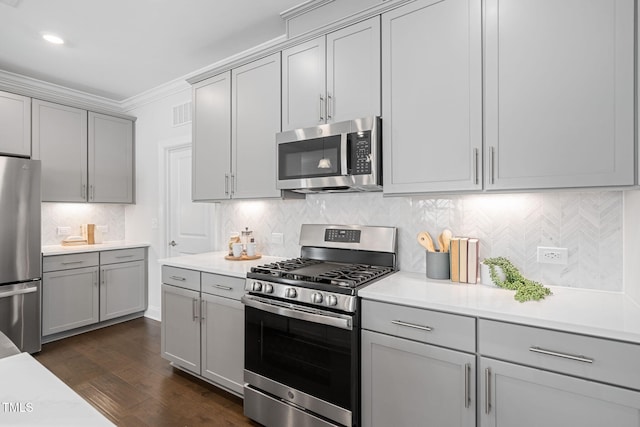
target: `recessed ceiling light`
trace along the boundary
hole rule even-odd
[[[64,44],[64,40],[58,36],[55,36],[57,35],[47,33],[42,35],[43,39],[53,44]]]

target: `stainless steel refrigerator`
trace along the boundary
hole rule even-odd
[[[41,222],[40,161],[18,158],[0,156],[0,331],[10,339],[20,350],[32,353],[41,350]]]

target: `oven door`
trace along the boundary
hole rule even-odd
[[[340,425],[352,426],[357,413],[359,394],[358,325],[354,324],[355,316],[337,314],[249,295],[242,297],[245,304],[245,381],[249,390],[245,395],[245,415],[267,425],[271,425],[276,421],[271,418],[274,414],[290,417],[291,413],[297,411],[329,419]],[[279,408],[263,409],[270,407],[269,398],[276,405],[290,405],[294,410]],[[260,402],[252,403],[252,397],[256,395],[256,390],[265,397]],[[290,420],[279,419],[277,425],[290,425]],[[311,422],[307,425],[337,425]]]

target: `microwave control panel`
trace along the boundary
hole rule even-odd
[[[348,134],[348,140],[350,148],[350,157],[351,161],[349,166],[351,175],[364,175],[372,173],[371,156],[372,147],[371,146],[371,131],[365,131],[363,132],[356,132]]]

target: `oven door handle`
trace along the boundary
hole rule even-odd
[[[348,175],[348,158],[347,160],[348,153],[347,134],[342,132],[340,143],[340,151],[341,165],[340,163],[341,172],[340,170],[341,175],[346,176]]]
[[[353,322],[351,316],[343,315],[319,310],[309,309],[308,310],[292,304],[273,302],[266,302],[261,298],[249,295],[243,295],[240,300],[247,306],[271,313],[314,323],[337,327],[342,329],[353,330]]]

